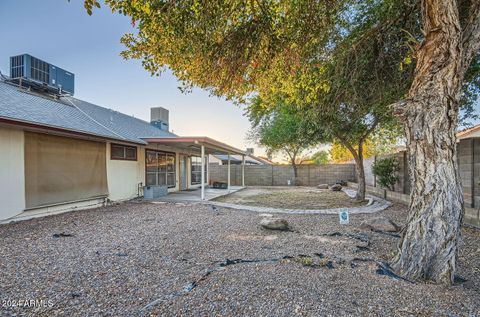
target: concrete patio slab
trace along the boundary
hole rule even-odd
[[[199,187],[198,189],[185,191],[172,192],[168,194],[168,195],[158,199],[152,200],[153,202],[157,201],[172,202],[201,202],[201,191]],[[230,189],[225,189],[205,188],[205,201],[207,201],[226,195],[239,191],[246,188],[241,186],[231,186]]]

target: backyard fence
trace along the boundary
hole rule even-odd
[[[457,144],[457,160],[459,173],[462,183],[462,187],[465,206],[464,223],[475,226],[480,227],[480,138],[461,139]],[[367,189],[371,193],[389,199],[408,203],[410,191],[410,184],[408,172],[408,163],[406,151],[401,151],[391,155],[396,157],[400,167],[397,175],[399,179],[395,186],[395,192],[391,192],[384,189],[380,188],[372,171],[372,167],[375,161],[385,157],[372,157],[364,160],[364,165]]]
[[[355,164],[326,164],[324,165],[302,165],[298,166],[298,176],[297,180],[301,186],[315,186],[321,184],[332,184],[339,180],[350,181],[355,181]],[[245,165],[245,186],[285,186],[294,179],[293,167],[287,165]],[[209,167],[210,182],[227,182],[228,172],[228,166],[211,163]],[[236,186],[242,185],[242,165],[231,165],[230,178],[231,176],[231,185]]]

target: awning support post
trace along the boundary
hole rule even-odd
[[[242,187],[245,187],[245,155],[242,155]]]
[[[227,175],[228,173],[227,178],[227,187],[229,191],[230,189],[231,177],[230,173],[231,174],[230,154],[228,152],[228,162]]]
[[[203,143],[201,146],[201,199],[202,201],[205,200],[205,149]]]

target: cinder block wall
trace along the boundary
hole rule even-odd
[[[462,184],[465,206],[465,213],[464,222],[467,224],[480,227],[480,138],[469,138],[461,140],[457,144],[457,159],[459,172]],[[405,200],[403,196],[410,194],[410,183],[408,169],[408,162],[405,150],[395,154],[399,163],[400,168],[398,173],[399,179],[395,187],[395,190],[401,199],[395,199],[392,192],[387,193],[387,199],[393,197],[394,200],[401,201]],[[371,187],[369,191],[377,195],[376,191],[379,187],[372,172],[372,164],[381,157],[373,157],[364,160],[364,165],[366,177],[366,184]]]
[[[315,186],[319,184],[327,183],[331,184],[339,180],[351,181],[355,181],[355,164],[328,164],[326,165],[304,165],[298,166],[298,179],[301,185],[308,186]],[[245,185],[250,186],[287,186],[289,180],[293,180],[294,175],[292,166],[278,165],[245,165]],[[217,182],[227,182],[228,166],[214,163],[209,165],[210,179],[210,183]],[[231,185],[240,186],[242,181],[242,167],[239,165],[231,165]]]
[[[399,164],[398,179],[397,183],[395,185],[395,192],[405,194],[409,194],[410,190],[410,187],[407,162],[406,151],[401,151],[392,155],[396,157]],[[376,187],[378,187],[376,176],[373,173],[373,164],[378,160],[385,158],[390,156],[381,156],[379,157],[376,156],[364,159],[364,165],[366,185]]]
[[[457,145],[458,166],[461,180],[462,180],[462,185],[465,205],[471,207],[472,205],[472,189],[474,173],[474,153],[475,139],[472,138],[470,139],[461,140]]]

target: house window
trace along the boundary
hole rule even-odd
[[[161,151],[146,150],[146,186],[160,185],[159,186],[165,185],[169,187],[175,187],[175,154],[173,153],[159,152]]]
[[[111,144],[111,159],[114,160],[127,160],[136,161],[137,159],[137,149],[136,147],[121,145],[115,144]]]
[[[201,184],[201,170],[202,172],[201,163],[201,157],[193,156],[191,158],[191,184],[193,185],[197,184]],[[207,173],[206,168],[206,164],[204,166],[205,174],[205,178]],[[205,163],[206,163],[206,159],[205,158]]]

